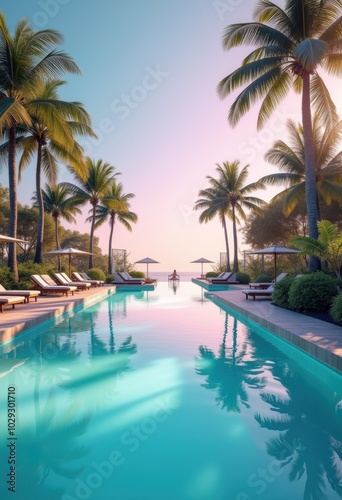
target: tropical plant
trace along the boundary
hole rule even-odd
[[[32,116],[30,126],[19,127],[21,135],[17,138],[17,148],[21,150],[22,154],[19,165],[19,180],[20,180],[23,169],[29,165],[34,156],[36,156],[36,196],[39,213],[39,218],[36,250],[34,261],[39,264],[42,260],[42,252],[44,225],[44,204],[41,185],[42,171],[52,187],[56,184],[58,168],[58,160],[73,164],[75,169],[82,173],[83,157],[83,150],[75,139],[75,135],[96,137],[91,128],[91,119],[80,103],[76,102],[68,102],[60,100],[57,93],[58,89],[64,82],[57,80],[51,80],[44,84],[38,98],[44,103],[40,110],[40,116]]]
[[[314,255],[326,261],[331,267],[337,276],[340,277],[341,273],[342,257],[342,234],[339,230],[338,226],[326,220],[318,221],[318,228],[319,234],[318,239],[316,239],[304,236],[296,236],[291,239],[291,244],[301,249],[300,254],[307,255]]]
[[[229,111],[229,121],[234,127],[257,99],[263,98],[257,123],[259,129],[263,126],[281,100],[293,89],[302,94],[302,116],[305,159],[305,187],[309,237],[318,238],[317,220],[318,220],[316,197],[316,171],[314,141],[312,128],[311,105],[315,107],[317,114],[330,129],[337,119],[335,106],[325,85],[317,70],[320,66],[329,73],[337,75],[342,74],[342,61],[340,52],[342,47],[342,27],[341,2],[334,0],[286,0],[284,9],[268,0],[259,0],[254,13],[254,21],[229,25],[224,32],[223,45],[226,50],[236,46],[253,44],[257,46],[243,61],[242,66],[227,76],[219,83],[218,92],[223,99],[242,85],[247,85],[236,98]],[[309,271],[317,269],[316,258],[309,258]]]
[[[259,180],[270,185],[287,185],[286,189],[273,198],[270,203],[279,199],[283,200],[284,214],[287,216],[292,213],[295,207],[305,200],[305,155],[303,126],[289,119],[288,124],[290,146],[281,140],[277,141],[272,148],[265,155],[266,160],[284,172],[271,174],[263,177]],[[322,218],[319,200],[327,205],[331,205],[332,201],[342,203],[342,155],[340,143],[342,136],[342,121],[337,122],[330,130],[320,122],[319,115],[315,114],[313,121],[313,131],[316,166],[317,207],[318,219]]]
[[[108,274],[112,274],[113,270],[112,261],[112,244],[115,222],[117,221],[124,225],[128,231],[132,231],[131,223],[136,223],[138,219],[138,215],[130,210],[130,205],[129,200],[136,196],[132,193],[123,194],[123,187],[122,183],[113,182],[109,187],[107,192],[102,198],[102,204],[96,207],[95,219],[96,221],[95,228],[101,226],[108,218],[110,223],[110,230],[108,252]]]
[[[263,209],[266,203],[259,198],[248,195],[257,189],[265,189],[264,184],[259,181],[245,185],[247,178],[249,165],[244,166],[239,172],[240,162],[237,160],[231,163],[225,162],[221,165],[217,164],[216,170],[219,175],[218,180],[212,177],[208,177],[210,182],[214,189],[219,195],[219,199],[222,209],[232,221],[233,227],[233,235],[234,249],[233,270],[239,272],[238,254],[237,224],[241,221],[246,221],[247,217],[245,209],[250,210],[259,216],[263,216]]]
[[[121,173],[115,171],[115,167],[102,160],[95,161],[89,157],[86,157],[84,171],[81,175],[72,164],[68,168],[73,175],[77,185],[70,183],[61,183],[61,185],[69,189],[75,198],[76,201],[83,203],[90,202],[92,209],[89,253],[90,251],[89,262],[89,268],[93,268],[93,256],[94,234],[96,219],[96,208],[103,198],[107,194],[111,184],[115,181],[115,177]]]
[[[230,253],[228,235],[227,231],[227,227],[225,215],[226,215],[225,211],[227,208],[227,200],[223,199],[222,194],[216,189],[212,188],[208,188],[199,191],[200,198],[195,202],[194,210],[204,209],[199,218],[199,223],[206,223],[211,221],[217,214],[222,225],[224,232],[226,251],[226,271],[231,271],[230,262]]]
[[[55,233],[56,249],[60,249],[58,229],[59,223],[61,218],[70,223],[72,222],[76,222],[75,215],[82,213],[79,208],[80,202],[71,196],[70,190],[66,187],[61,185],[60,184],[52,187],[47,184],[46,183],[45,188],[42,192],[43,203],[45,212],[50,214],[54,222]],[[60,257],[58,254],[58,270],[60,270]],[[37,197],[33,197],[34,201],[36,201]]]
[[[48,29],[36,32],[29,24],[29,20],[22,20],[17,24],[13,37],[9,32],[4,15],[0,11],[0,132],[8,138],[8,162],[10,205],[10,215],[9,232],[12,237],[17,237],[17,176],[16,153],[17,125],[25,125],[29,127],[32,122],[32,116],[43,117],[47,107],[46,103],[38,98],[44,82],[63,73],[80,73],[78,66],[65,52],[56,50],[55,46],[62,43],[63,39],[60,33],[54,30]],[[13,272],[15,281],[19,280],[18,275],[15,244],[10,244],[9,249],[9,266]],[[45,113],[50,117],[49,126],[52,121],[52,113]]]

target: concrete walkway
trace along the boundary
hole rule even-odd
[[[7,306],[5,310],[0,316],[0,342],[8,340],[24,331],[34,327],[50,319],[55,318],[76,307],[80,306],[85,308],[104,299],[109,295],[115,293],[116,287],[112,285],[103,285],[105,286],[94,288],[92,287],[86,291],[75,292],[74,296],[70,295],[66,297],[59,294],[39,295],[37,302],[32,301],[28,304],[17,304],[13,310]]]
[[[215,297],[218,302],[225,305],[285,340],[293,344],[302,350],[337,370],[342,372],[342,327],[337,326],[317,319],[278,307],[272,304],[270,299],[260,298],[246,300],[245,296],[237,286],[235,290],[211,292],[208,292]]]

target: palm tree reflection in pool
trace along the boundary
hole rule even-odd
[[[205,346],[199,346],[199,352],[200,356],[195,358],[195,370],[198,375],[206,376],[206,381],[202,386],[208,389],[213,390],[217,393],[216,402],[229,412],[240,412],[240,405],[242,404],[249,409],[247,387],[255,389],[262,389],[265,385],[265,379],[259,376],[262,372],[261,364],[257,360],[247,357],[247,342],[243,343],[239,352],[237,340],[238,332],[237,328],[238,324],[238,320],[225,312],[224,334],[222,343],[220,347],[217,357],[212,350]],[[232,347],[229,353],[226,343],[228,331],[228,321],[230,317],[234,321],[231,329],[232,337]]]

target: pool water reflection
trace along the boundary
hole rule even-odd
[[[119,293],[88,309],[69,316],[55,325],[45,325],[0,347],[0,408],[7,408],[8,387],[15,387],[16,410],[15,447],[15,496],[8,488],[6,475],[9,471],[7,443],[12,442],[7,430],[7,418],[2,418],[0,430],[0,498],[26,499],[169,500],[336,499],[342,498],[342,376],[258,327],[253,328],[206,298],[199,287],[190,282],[179,282],[177,288],[161,282],[153,292]]]

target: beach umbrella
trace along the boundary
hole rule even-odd
[[[203,264],[206,263],[212,263],[214,262],[203,257],[200,258],[190,262],[193,263],[201,263],[201,276],[203,276]]]
[[[73,255],[84,256],[88,256],[92,254],[89,252],[83,251],[79,249],[75,248],[65,248],[63,249],[58,249],[51,251],[45,252],[45,254],[54,255],[67,255],[69,258],[69,278],[71,275],[71,259]]]
[[[277,255],[284,254],[294,254],[299,253],[299,250],[294,249],[280,246],[276,245],[273,245],[273,246],[258,250],[254,251],[246,252],[250,254],[269,255],[273,255],[274,257],[274,281],[276,281],[277,273]]]
[[[4,235],[0,234],[0,243],[9,243],[18,242],[27,243],[27,241],[25,240],[14,238]]]
[[[148,279],[148,265],[152,263],[159,263],[159,262],[151,258],[147,257],[142,259],[141,259],[137,261],[134,262],[137,263],[146,263],[147,265],[147,272],[146,276]]]

